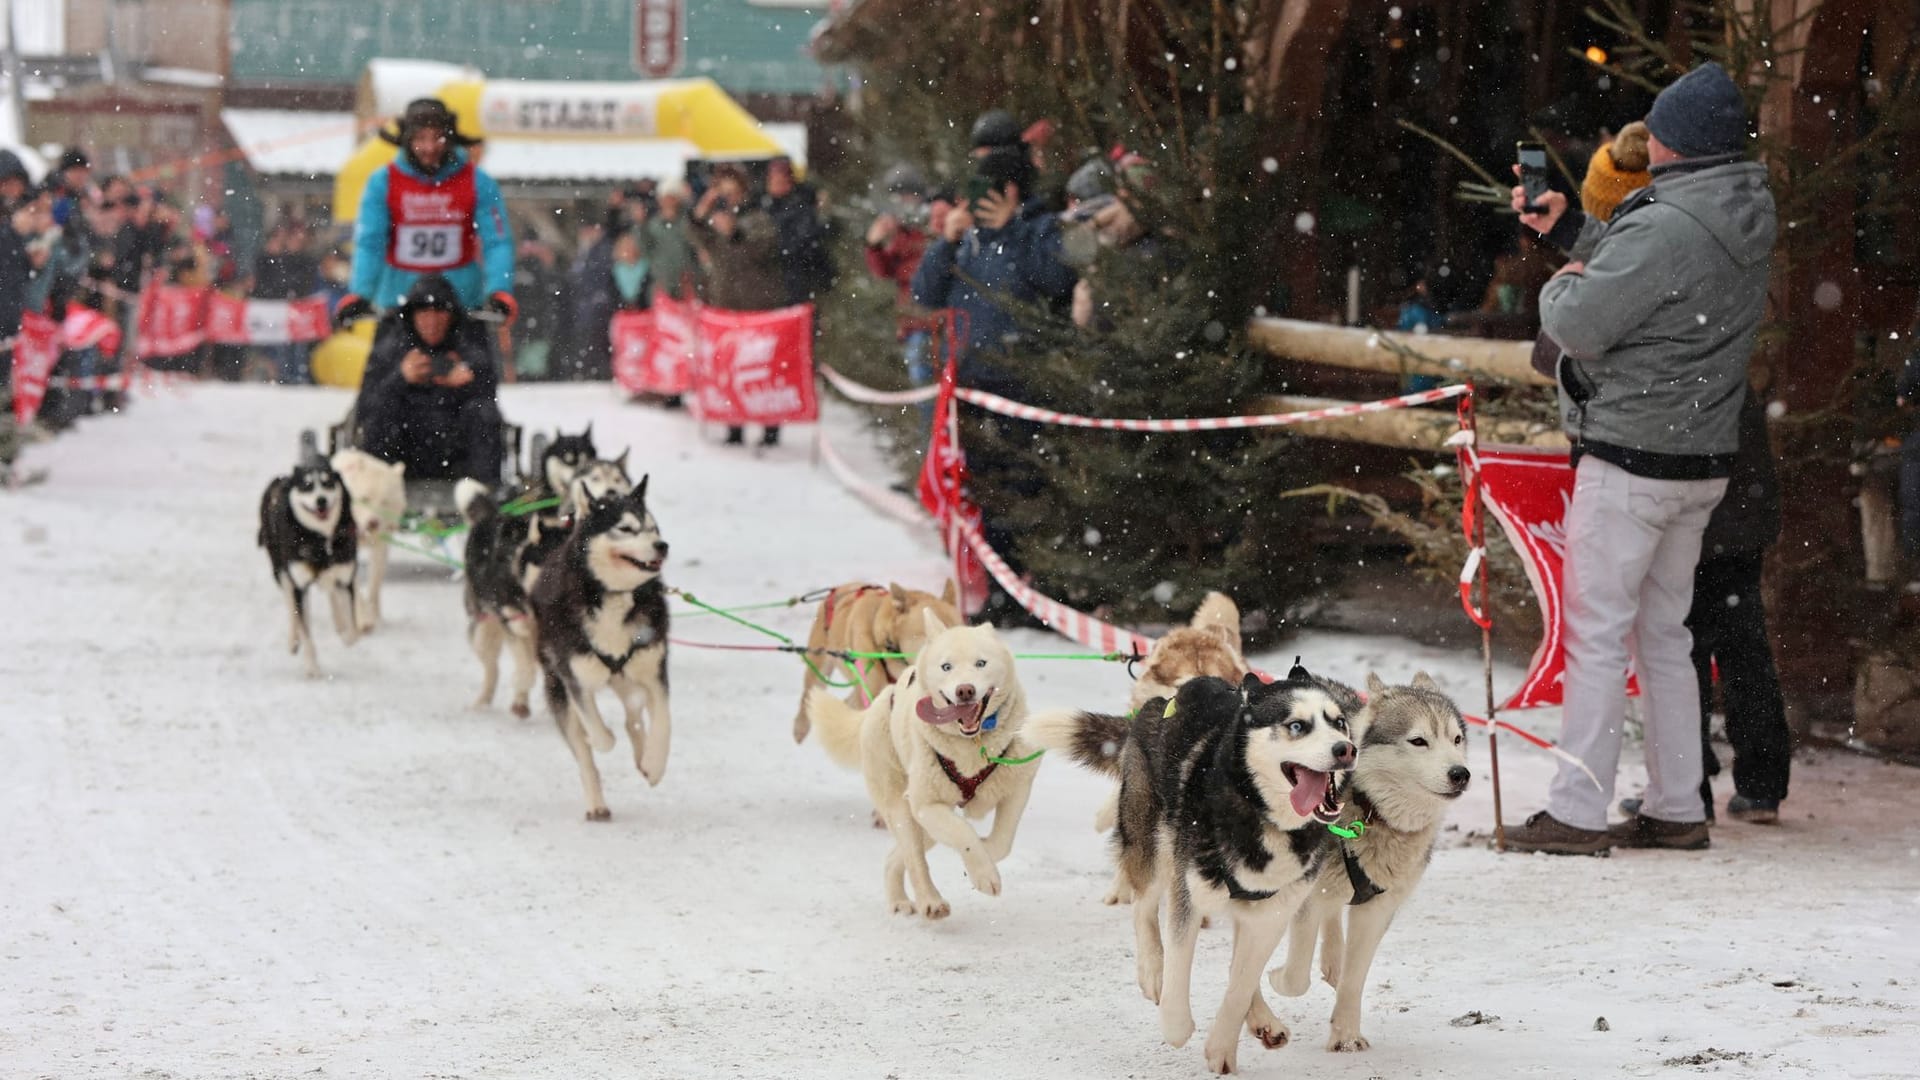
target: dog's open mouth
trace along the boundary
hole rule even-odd
[[[658,558],[648,561],[644,561],[629,555],[621,554],[620,558],[635,567],[645,572],[656,573],[660,570],[663,564],[663,559]]]
[[[1331,773],[1317,771],[1288,761],[1281,765],[1282,774],[1292,786],[1289,798],[1293,811],[1301,817],[1310,817],[1323,823],[1337,822],[1342,807]]]
[[[979,734],[983,726],[989,693],[986,698],[981,698],[969,703],[957,703],[936,707],[931,697],[922,698],[916,705],[916,715],[924,722],[934,725],[951,723],[956,725],[964,736],[971,737]]]

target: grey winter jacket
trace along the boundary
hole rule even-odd
[[[1676,479],[1726,476],[1739,442],[1739,417],[1755,333],[1762,316],[1776,230],[1775,208],[1761,164],[1738,160],[1681,162],[1655,169],[1653,184],[1631,195],[1608,222],[1587,221],[1569,254],[1586,269],[1553,277],[1540,292],[1541,327],[1563,350],[1557,378],[1564,428],[1582,449],[1633,472]]]

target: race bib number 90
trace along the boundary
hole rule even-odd
[[[395,264],[416,269],[443,269],[457,265],[462,261],[463,247],[462,241],[463,225],[444,224],[440,225],[402,225],[395,229]]]

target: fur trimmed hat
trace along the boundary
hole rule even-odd
[[[1618,206],[1629,194],[1651,182],[1648,142],[1649,130],[1645,123],[1636,121],[1623,128],[1611,143],[1604,144],[1594,152],[1582,182],[1580,191],[1582,207],[1589,216],[1608,220]]]

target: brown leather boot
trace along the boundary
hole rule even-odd
[[[1637,814],[1625,821],[1610,827],[1608,831],[1614,846],[1630,848],[1659,848],[1679,850],[1701,850],[1710,847],[1710,833],[1706,822],[1671,822]]]
[[[1507,828],[1504,833],[1506,850],[1513,852],[1606,856],[1615,842],[1608,831],[1581,829],[1561,822],[1544,810],[1529,817],[1522,825]]]

